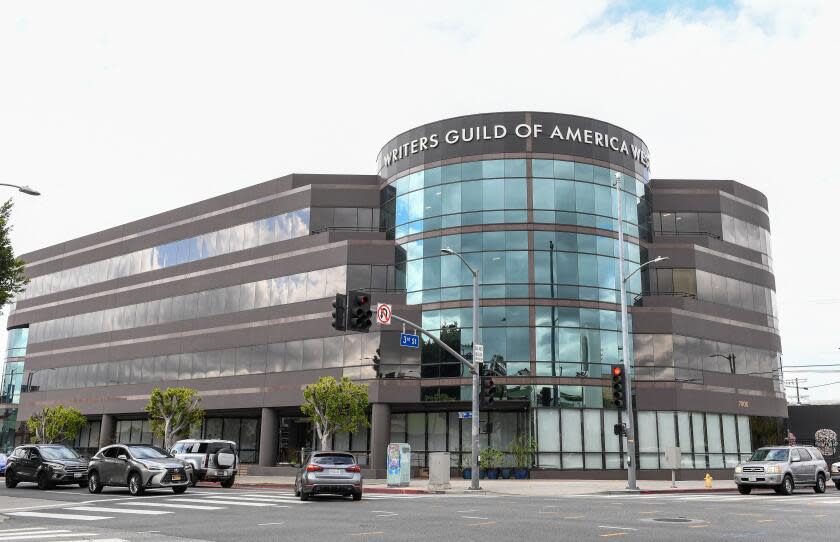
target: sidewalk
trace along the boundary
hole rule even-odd
[[[481,489],[487,493],[526,496],[546,497],[568,495],[618,493],[626,492],[626,480],[487,480],[480,481]],[[703,479],[692,481],[678,481],[676,489],[670,487],[672,482],[664,480],[639,480],[638,485],[642,493],[680,493],[684,492],[703,493],[735,491],[737,487],[731,479],[713,481],[713,489],[706,489]],[[365,492],[376,493],[406,494],[429,493],[426,479],[413,479],[410,486],[405,488],[388,488],[384,479],[365,479]],[[268,476],[245,476],[237,477],[236,487],[265,487],[293,489],[294,477]],[[470,480],[451,479],[451,489],[445,493],[463,493],[470,485]]]

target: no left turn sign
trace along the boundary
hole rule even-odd
[[[378,324],[390,325],[391,321],[392,309],[390,304],[379,303],[377,306],[376,316]]]

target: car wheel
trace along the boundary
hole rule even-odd
[[[141,495],[144,491],[140,474],[135,472],[130,475],[128,481],[128,487],[129,491],[132,496],[136,496]]]
[[[820,494],[825,493],[826,489],[826,483],[824,475],[820,473],[817,477],[817,481],[814,487],[815,493]]]
[[[37,485],[38,489],[43,490],[51,489],[52,485],[49,479],[49,475],[43,471],[37,476]]]
[[[360,501],[362,498],[362,493],[361,491],[355,492],[355,490],[352,494],[352,497],[353,501]]]
[[[777,493],[784,495],[792,495],[794,490],[794,483],[792,477],[789,475],[785,475],[782,484],[778,488]]]
[[[235,480],[235,475],[228,478],[226,479],[221,481],[220,484],[223,488],[229,488],[233,487]]]
[[[310,497],[310,495],[308,492],[301,490],[299,494],[300,500],[303,501],[309,501]]]
[[[194,474],[190,476],[190,486],[192,487],[196,487],[199,480],[198,481],[198,476]]]
[[[90,493],[95,494],[101,493],[103,486],[100,481],[98,473],[94,471],[89,474],[87,485],[88,489]]]
[[[173,492],[176,494],[182,494],[186,491],[187,487],[188,486],[175,486],[177,487],[172,487]]]
[[[739,485],[738,488],[739,493],[743,495],[749,495],[751,492],[751,487],[743,485]]]
[[[11,489],[16,487],[18,483],[16,479],[13,471],[7,470],[5,474],[5,487]]]

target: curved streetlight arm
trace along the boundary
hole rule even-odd
[[[646,266],[650,264],[662,261],[669,260],[669,257],[658,257],[654,259],[646,262],[637,267],[636,269],[631,272],[624,278],[624,282],[626,283],[632,275],[639,271]]]
[[[454,255],[458,257],[464,264],[469,270],[474,277],[477,277],[479,273],[469,264],[461,254],[457,252],[452,249],[448,247],[440,250],[442,255]]]
[[[7,183],[0,183],[0,186],[5,186],[15,188],[21,192],[30,195],[39,196],[40,192],[28,186],[24,185],[18,185]]]

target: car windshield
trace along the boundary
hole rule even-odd
[[[40,447],[39,450],[41,453],[43,458],[49,460],[77,459],[81,456],[74,450],[64,446],[52,446],[48,447]]]
[[[789,450],[785,449],[760,449],[755,451],[749,461],[788,461]]]
[[[171,458],[172,456],[160,448],[149,446],[130,446],[129,449],[133,457],[137,459],[156,459]]]
[[[313,458],[313,462],[323,465],[349,465],[354,464],[354,459],[352,456],[343,454],[328,454],[323,455],[318,455]]]

